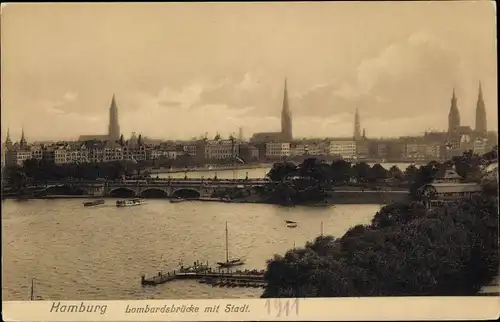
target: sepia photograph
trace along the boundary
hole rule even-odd
[[[257,311],[242,300],[267,300],[260,310],[271,310],[271,299],[287,299],[286,310],[299,312],[299,299],[316,299],[383,298],[391,309],[398,297],[465,297],[480,301],[499,298],[498,121],[496,7],[493,1],[336,1],[328,2],[19,3],[1,4],[1,143],[2,302],[47,303],[42,311],[48,319],[83,320],[81,313],[94,314],[93,319],[107,313],[106,301],[125,301],[121,313],[136,321],[152,318],[141,313],[178,314],[214,314],[212,319],[244,319],[236,314],[251,314],[258,321]],[[148,304],[135,301],[216,300],[229,300],[223,304]],[[18,321],[30,311],[26,308],[3,318]]]

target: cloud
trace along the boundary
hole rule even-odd
[[[403,125],[400,133],[405,133],[419,122],[424,126],[440,126],[446,117],[450,90],[462,71],[461,62],[457,53],[444,45],[443,41],[424,33],[415,33],[404,40],[390,45],[375,55],[362,61],[354,72],[354,77],[349,81],[334,78],[312,85],[302,90],[293,87],[293,79],[289,84],[290,105],[292,110],[294,134],[298,136],[318,135],[331,136],[352,136],[355,109],[359,107],[363,127],[369,131],[383,133],[396,130],[399,126],[388,125],[395,121]],[[156,121],[162,119],[167,129],[158,129],[154,135],[163,136],[165,132],[174,137],[200,136],[205,132],[237,132],[239,126],[244,126],[246,133],[265,131],[278,131],[280,127],[280,113],[282,102],[283,84],[274,82],[263,74],[248,73],[237,75],[230,75],[222,79],[212,79],[196,80],[179,89],[165,87],[155,95],[145,94],[138,95],[136,105],[141,106],[138,110],[124,118],[124,128],[153,129]],[[428,121],[433,115],[436,122]]]
[[[72,103],[76,101],[78,94],[73,92],[66,92],[62,97],[51,100],[42,100],[37,103],[44,111],[50,115],[63,115],[67,113],[64,109],[67,105]]]
[[[454,85],[459,93],[472,90],[464,85],[471,77],[471,63],[461,59],[460,53],[441,39],[429,34],[418,32],[388,46],[372,56],[362,60],[349,78],[333,78],[310,84],[297,85],[300,81],[289,78],[288,85],[289,99],[293,117],[293,130],[296,137],[315,136],[351,136],[353,131],[354,111],[359,108],[361,116],[361,126],[367,129],[368,134],[387,135],[422,131],[429,126],[438,129],[445,127],[451,90]],[[283,92],[283,82],[263,72],[247,72],[239,74],[231,74],[221,78],[197,78],[179,87],[165,86],[155,93],[141,92],[128,92],[118,96],[118,102],[121,128],[125,135],[133,131],[163,138],[186,138],[219,132],[225,136],[242,126],[247,136],[259,131],[279,131]],[[105,133],[107,126],[107,109],[101,108],[92,115],[88,114],[78,93],[66,92],[60,98],[38,103],[43,112],[71,133],[78,131],[84,133]]]
[[[60,109],[56,108],[52,106],[47,106],[45,109],[46,112],[51,115],[62,115],[66,114],[66,112]]]
[[[386,91],[393,86],[392,93],[397,93],[403,85],[410,83],[416,85],[431,85],[424,88],[433,87],[443,80],[453,83],[456,79],[457,73],[461,67],[458,53],[445,46],[444,41],[440,40],[433,36],[422,32],[411,35],[406,41],[392,44],[375,57],[364,60],[357,68],[357,76],[358,88],[360,92],[376,94],[380,91]]]
[[[39,119],[47,119],[47,115],[50,119],[51,129],[51,136],[63,138],[68,136],[68,133],[92,133],[93,130],[97,130],[98,133],[103,132],[98,130],[102,122],[102,118],[100,115],[96,115],[77,112],[71,110],[72,106],[77,103],[78,93],[70,92],[66,92],[61,97],[50,100],[40,100],[34,104],[37,108],[31,111],[41,111],[43,115],[33,115],[30,119],[35,122]],[[26,128],[34,127],[27,121]],[[103,130],[106,125],[103,125]]]
[[[78,93],[70,92],[68,92],[63,95],[63,99],[67,101],[68,102],[70,102],[75,101],[78,96]]]
[[[377,54],[362,61],[355,71],[353,80],[349,81],[333,80],[325,84],[312,86],[296,96],[291,103],[295,115],[311,115],[328,117],[340,113],[353,113],[357,107],[361,110],[365,121],[381,115],[388,119],[399,118],[405,116],[417,116],[425,113],[444,119],[447,113],[449,97],[453,86],[460,88],[461,81],[467,76],[466,69],[460,58],[459,52],[446,45],[445,41],[431,35],[421,32],[410,35],[406,40],[391,44]]]

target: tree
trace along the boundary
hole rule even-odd
[[[315,158],[307,158],[297,167],[299,176],[304,177],[302,178],[307,178],[318,181],[328,181],[331,175],[330,167],[325,163]]]
[[[408,166],[404,172],[404,178],[409,182],[415,181],[414,180],[418,172],[418,168],[413,164],[412,164]]]
[[[383,207],[377,212],[372,220],[371,227],[378,229],[407,223],[418,218],[424,217],[426,214],[426,209],[425,205],[421,202],[415,201],[411,201],[407,202],[399,202],[390,204]]]
[[[404,174],[396,165],[393,165],[389,170],[389,175],[392,179],[400,181],[403,180]]]
[[[9,165],[4,168],[3,174],[8,187],[9,186],[17,190],[23,189],[27,184],[27,179],[22,167],[18,165]]]
[[[353,172],[351,168],[351,163],[346,161],[342,159],[338,160],[334,160],[331,165],[331,178],[335,183],[342,184],[348,183],[353,175]]]
[[[481,159],[479,155],[475,154],[470,150],[465,152],[460,156],[454,157],[453,160],[457,173],[467,181],[477,181],[478,172],[480,171]]]
[[[371,180],[378,181],[383,180],[387,178],[389,174],[387,170],[381,165],[377,163],[378,164],[374,164],[370,171],[370,175],[369,176]]]
[[[368,182],[368,181],[370,177],[370,171],[371,169],[369,165],[365,162],[361,162],[356,164],[351,168],[353,169],[353,173],[358,182]]]
[[[275,163],[269,172],[266,176],[273,181],[282,181],[288,176],[293,173],[297,173],[297,167],[294,163],[286,161],[285,162]]]
[[[439,163],[440,162],[432,161],[427,164],[428,165],[421,166],[413,177],[412,181],[410,181],[410,196],[415,199],[419,199],[420,197],[418,193],[418,189],[420,189],[423,185],[431,183],[435,177],[441,166]]]

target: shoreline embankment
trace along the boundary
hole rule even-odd
[[[290,206],[296,205],[307,206],[328,206],[338,204],[380,204],[380,205],[407,200],[408,196],[408,191],[361,191],[337,191],[330,193],[330,196],[323,202],[314,202],[302,204],[290,204]],[[22,195],[18,195],[2,196],[2,199],[26,200],[47,199],[105,199],[127,199],[135,197],[117,197],[105,196],[83,195],[44,195],[40,196]],[[193,201],[204,202],[235,203],[256,204],[265,204],[284,205],[279,203],[269,201],[261,197],[256,197],[252,197],[233,199],[203,197],[201,198],[195,198],[177,199],[178,202],[195,202]],[[148,200],[164,200],[164,201],[177,200],[175,198],[164,197],[162,198],[141,198]]]

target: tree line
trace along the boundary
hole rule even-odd
[[[403,171],[396,166],[386,169],[380,164],[369,165],[365,162],[351,163],[344,160],[336,160],[329,164],[321,160],[313,158],[306,159],[300,165],[288,161],[275,163],[267,175],[273,182],[259,189],[260,194],[270,202],[284,204],[297,204],[326,202],[331,192],[340,186],[358,186],[362,189],[409,189],[412,198],[418,198],[417,190],[425,184],[430,183],[439,171],[453,166],[464,181],[477,182],[481,165],[492,160],[496,159],[497,149],[496,147],[490,152],[481,156],[468,151],[463,154],[443,163],[432,161],[425,165],[418,167],[412,164]]]
[[[332,182],[336,184],[346,184],[355,182],[364,183],[372,183],[389,178],[402,181],[407,177],[407,173],[400,170],[396,165],[387,170],[382,165],[378,164],[373,165],[372,167],[365,162],[353,163],[341,159],[336,160],[329,164],[322,160],[315,158],[308,158],[298,165],[289,161],[275,163],[267,175],[272,181],[282,181],[295,177],[308,178],[315,181],[322,182]],[[412,171],[417,168],[411,164],[408,171]]]
[[[322,236],[300,248],[289,250],[283,255],[276,255],[268,261],[265,278],[268,284],[262,297],[331,297],[380,296],[455,296],[476,294],[480,288],[492,280],[498,272],[498,184],[496,176],[485,176],[481,166],[497,160],[497,148],[481,157],[468,152],[445,163],[455,165],[457,171],[465,180],[478,182],[483,188],[481,194],[430,210],[416,197],[411,200],[387,205],[377,212],[369,225],[358,225],[348,230],[342,237]],[[412,180],[414,185],[429,181],[437,167],[435,162],[417,169]]]
[[[22,166],[16,165],[9,165],[4,168],[2,174],[2,180],[9,186],[15,189],[22,189],[27,186],[43,184],[49,181],[98,180],[98,179],[113,180],[121,179],[125,177],[140,176],[147,176],[148,174],[145,170],[144,164],[127,161],[122,161],[94,163],[77,163],[57,164],[45,160],[29,159],[24,162]]]

